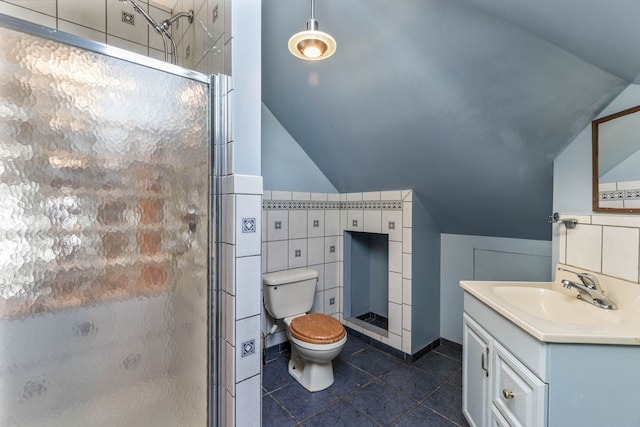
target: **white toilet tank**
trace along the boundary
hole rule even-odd
[[[316,284],[318,276],[318,272],[314,270],[304,268],[296,269],[264,274],[263,277],[263,292],[265,307],[271,316],[277,319],[282,319],[293,316],[306,313],[311,310],[314,300]]]

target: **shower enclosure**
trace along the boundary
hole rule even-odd
[[[215,418],[215,352],[214,279],[214,228],[212,124],[212,81],[208,76],[0,15],[0,426],[204,426]]]

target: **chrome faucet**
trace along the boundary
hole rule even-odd
[[[582,300],[603,309],[616,310],[618,306],[606,296],[604,291],[601,287],[596,277],[588,273],[580,273],[559,267],[558,270],[569,272],[578,276],[582,283],[580,284],[565,279],[561,281],[562,285],[567,289],[572,288],[576,289],[579,293],[577,297]]]

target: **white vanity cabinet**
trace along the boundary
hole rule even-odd
[[[532,372],[515,356],[505,348],[490,334],[469,316],[464,314],[463,355],[463,411],[471,427],[498,426],[507,426],[540,427],[546,425],[547,388],[545,383]]]
[[[616,426],[640,426],[640,345],[623,345],[540,341],[466,291],[464,297],[463,374],[463,412],[471,427],[517,427]]]

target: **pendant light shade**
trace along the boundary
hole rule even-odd
[[[307,30],[295,34],[289,39],[288,48],[293,55],[299,58],[307,60],[321,60],[330,57],[336,51],[336,42],[334,38],[328,34],[318,30],[318,23],[314,16],[314,0],[311,0],[311,17],[307,23]]]

